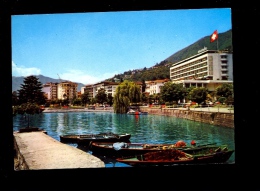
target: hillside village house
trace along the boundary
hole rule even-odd
[[[225,51],[209,50],[205,47],[197,52],[199,53],[195,55],[173,64],[170,68],[170,79],[157,80],[149,81],[145,81],[146,87],[144,92],[148,95],[152,95],[160,93],[160,89],[166,82],[171,81],[174,83],[181,83],[185,87],[189,87],[193,86],[198,87],[204,87],[211,91],[215,91],[217,87],[224,83],[233,83],[233,62],[232,53],[227,52]],[[43,91],[49,99],[64,99],[64,93],[71,99],[75,96],[82,95],[85,91],[89,92],[90,99],[95,97],[101,88],[105,89],[106,93],[112,95],[114,98],[117,86],[121,83],[117,82],[111,82],[105,81],[99,82],[95,84],[89,84],[81,88],[80,94],[76,93],[77,88],[77,84],[72,82],[66,81],[68,82],[54,83],[48,83],[43,86]],[[136,82],[141,88],[142,88],[142,82]]]

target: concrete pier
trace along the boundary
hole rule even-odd
[[[66,144],[60,142],[54,139],[43,132],[25,132],[21,133],[17,132],[14,132],[14,144],[18,163],[15,170],[29,170],[52,169],[59,169],[96,168],[105,167],[104,162],[98,158],[86,152]]]

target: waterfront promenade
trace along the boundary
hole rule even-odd
[[[234,108],[226,107],[218,107],[220,108],[216,107],[205,107],[199,108],[199,107],[197,108],[190,108],[191,111],[198,111],[209,112],[213,112],[228,113],[234,113]],[[178,108],[178,109],[182,110],[186,110],[189,108]],[[176,109],[175,107],[174,109]]]
[[[46,134],[42,132],[27,132],[25,133],[13,132],[16,151],[15,170],[28,170],[51,169],[65,169],[90,168],[105,167],[104,162],[90,154],[83,151],[74,147],[62,143],[54,139]]]
[[[61,112],[114,112],[113,109],[113,107],[108,107],[105,109],[104,109],[101,107],[98,108],[94,110],[92,109],[83,108],[81,109],[51,109],[47,108],[43,111],[44,113]],[[226,107],[200,107],[202,108],[196,107],[198,108],[190,108],[191,111],[196,111],[213,112],[230,113],[234,113],[234,108]],[[177,110],[175,109],[182,110],[188,110],[188,108],[184,108],[181,107],[177,108],[166,108],[168,109],[172,109]],[[149,106],[141,106],[141,108],[143,107],[147,108]]]

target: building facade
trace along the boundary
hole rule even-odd
[[[162,85],[163,87],[165,83],[171,80],[169,79],[163,79],[161,80],[145,81],[146,86],[145,89],[145,93],[149,94],[147,95],[152,95],[160,93]]]
[[[104,89],[107,95],[111,95],[113,98],[116,92],[116,89],[119,84],[120,83],[115,82],[103,81],[92,85],[92,92],[93,98],[97,95],[99,90],[102,89]]]
[[[51,82],[44,84],[42,90],[46,96],[47,99],[50,100],[57,100],[58,98],[58,83],[54,83]]]
[[[61,100],[67,99],[71,100],[72,99],[77,98],[78,94],[77,92],[77,88],[78,84],[70,81],[65,81],[58,84],[58,86],[57,91],[58,89],[58,99]]]
[[[224,83],[233,83],[233,60],[232,53],[226,52],[225,51],[209,50],[205,47],[197,52],[198,54],[183,60],[172,65],[170,69],[170,78],[173,83],[182,83],[184,87],[189,87],[193,86],[198,87],[206,87],[210,91],[214,91],[220,85]]]

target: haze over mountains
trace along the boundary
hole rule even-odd
[[[210,50],[217,50],[215,49],[222,50],[228,50],[232,52],[233,51],[232,40],[232,29],[231,29],[226,32],[218,34],[218,46],[217,48],[216,43],[210,43],[210,35],[202,38],[194,43],[183,49],[173,54],[164,60],[166,61],[162,63],[165,64],[170,63],[172,64],[177,62],[194,55],[197,54],[198,50],[202,49],[202,48],[206,47]],[[12,91],[16,91],[20,89],[21,88],[21,84],[23,84],[24,77],[16,77],[12,76]],[[56,79],[41,75],[35,75],[39,80],[42,84],[44,84],[48,82],[54,82],[52,83],[60,82],[60,79]],[[81,87],[85,87],[85,84],[78,82],[74,82],[79,84],[78,85],[77,91],[81,91]],[[71,80],[61,79],[61,81],[69,81]],[[99,80],[102,81],[102,79]],[[111,78],[113,77],[112,75]]]

